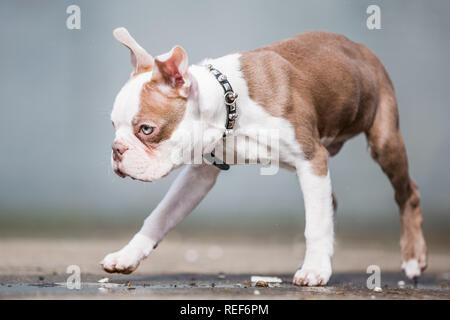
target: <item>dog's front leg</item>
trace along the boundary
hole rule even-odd
[[[296,272],[293,280],[294,284],[312,286],[323,285],[327,284],[332,272],[331,265],[331,259],[333,252],[333,243],[334,239],[332,193],[331,183],[327,163],[328,153],[322,146],[311,161],[303,161],[297,166],[297,171],[304,197],[306,222],[305,234],[306,242],[306,252],[303,264],[300,269]]]
[[[131,273],[136,269],[141,261],[147,257],[152,250],[162,239],[166,235],[168,231],[181,221],[195,208],[213,186],[220,170],[214,166],[208,165],[190,165],[185,168],[177,178],[162,201],[146,219],[141,229],[131,240],[125,247],[118,251],[107,255],[100,264],[106,272]]]

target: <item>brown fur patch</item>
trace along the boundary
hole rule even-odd
[[[150,81],[144,85],[143,89],[141,92],[141,101],[138,112],[133,119],[133,124],[135,135],[145,144],[149,147],[153,147],[163,141],[169,139],[175,129],[183,118],[186,107],[187,99],[176,94],[170,95],[161,92],[158,85],[155,81]],[[154,134],[147,136],[140,133],[141,124],[147,121],[156,124],[159,130]]]
[[[328,156],[329,156],[328,152],[325,147],[319,145],[315,151],[314,157],[311,160],[312,167],[314,171],[314,173],[320,176],[324,176],[327,175],[328,171]]]
[[[293,125],[296,131],[296,137],[302,147],[307,159],[314,159],[316,152],[320,155],[320,139],[324,137],[335,138],[346,137],[344,140],[363,132],[372,125],[380,93],[380,81],[386,81],[387,74],[378,59],[366,48],[340,35],[316,31],[302,34],[290,39],[278,42],[262,48],[242,53],[241,60],[242,71],[248,83],[250,97],[261,105],[272,115],[288,119]],[[340,147],[330,150],[335,155],[344,142],[340,141]]]

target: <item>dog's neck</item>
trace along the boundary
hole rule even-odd
[[[200,65],[193,65],[188,69],[191,76],[191,91],[188,100],[187,110],[202,129],[203,139],[204,144],[203,148],[203,152],[209,152],[223,137],[227,115],[223,90],[215,77],[210,73],[206,64],[210,64],[227,76],[234,89],[239,93],[240,83],[242,79],[239,67],[236,63],[239,55],[234,54],[215,59],[210,59],[204,60]]]

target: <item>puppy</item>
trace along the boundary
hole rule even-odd
[[[373,157],[390,180],[400,212],[402,230],[400,243],[403,269],[409,278],[418,277],[426,266],[426,246],[422,232],[422,218],[418,188],[409,175],[406,150],[400,130],[396,98],[392,82],[379,59],[365,46],[353,42],[341,35],[324,32],[309,32],[255,50],[227,55],[217,59],[209,59],[198,65],[188,66],[188,56],[183,48],[176,46],[168,53],[153,58],[134,40],[124,28],[114,30],[115,38],[130,49],[133,69],[131,76],[116,97],[111,117],[115,130],[115,138],[112,148],[112,167],[121,178],[126,176],[143,181],[156,181],[186,163],[186,153],[209,154],[219,146],[224,147],[223,152],[216,153],[214,162],[198,161],[187,165],[177,178],[162,201],[145,221],[141,229],[124,248],[106,256],[101,264],[106,272],[132,273],[170,230],[193,210],[213,186],[220,171],[230,164],[235,164],[235,156],[251,163],[261,162],[261,156],[231,143],[234,138],[243,137],[264,152],[263,161],[279,161],[280,166],[295,171],[299,180],[304,198],[306,214],[306,252],[303,265],[295,272],[293,284],[308,286],[326,285],[332,273],[331,259],[333,254],[333,219],[336,208],[327,162],[328,157],[336,155],[347,140],[361,133],[365,134]],[[257,134],[267,129],[276,130],[278,139],[276,149],[261,142]]]

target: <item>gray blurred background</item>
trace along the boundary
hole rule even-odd
[[[251,49],[310,30],[324,30],[343,34],[373,50],[384,63],[393,80],[399,101],[401,128],[407,145],[412,175],[420,186],[427,234],[450,232],[450,184],[448,164],[450,153],[449,103],[450,45],[448,41],[450,2],[445,0],[421,1],[414,0],[382,1],[301,1],[297,0],[271,1],[174,1],[21,1],[0,2],[0,89],[1,105],[0,128],[0,235],[70,234],[111,232],[124,227],[136,229],[163,196],[178,172],[152,184],[120,179],[112,171],[110,165],[110,148],[114,135],[109,116],[115,96],[131,72],[129,52],[112,38],[112,29],[123,25],[154,56],[167,52],[177,43],[187,50],[191,64],[207,57],[218,57],[234,51]],[[304,219],[303,201],[294,173],[280,171],[276,176],[260,176],[258,166],[239,166],[221,175],[215,188],[182,226],[198,226],[215,230],[231,227],[235,229],[252,227],[282,232],[285,227],[301,230]],[[387,179],[368,154],[365,139],[361,136],[347,143],[339,155],[331,160],[331,173],[339,204],[337,230],[365,232],[399,230],[399,220],[392,189]],[[381,6],[381,30],[368,30],[366,9],[371,3]],[[68,30],[66,9],[71,3],[81,7],[81,30]]]

